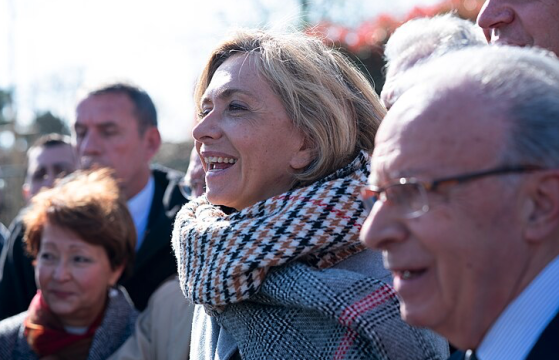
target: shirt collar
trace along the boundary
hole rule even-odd
[[[135,196],[128,200],[127,205],[134,222],[139,240],[143,239],[143,234],[147,226],[148,219],[152,201],[154,196],[155,184],[153,176],[150,176],[148,182],[144,188],[137,194]],[[141,244],[137,244],[138,246]]]
[[[478,360],[497,360],[501,359],[512,360],[522,360],[526,358],[538,339],[549,323],[556,315],[559,310],[559,287],[556,282],[559,277],[559,256],[552,260],[513,302],[508,305],[487,333],[476,352]]]

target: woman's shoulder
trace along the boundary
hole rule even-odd
[[[24,321],[27,315],[27,312],[23,312],[13,316],[0,321],[0,360],[11,359],[17,342],[20,335],[20,330],[22,330]]]
[[[119,348],[132,333],[134,329],[134,325],[138,314],[124,288],[110,289],[108,305],[101,325],[95,333],[88,360],[99,360],[107,358]]]
[[[112,329],[122,331],[129,331],[130,325],[132,323],[132,327],[138,315],[138,311],[135,308],[127,292],[123,287],[120,286],[109,291],[109,301],[104,319],[101,325],[101,329],[107,325],[109,329]]]
[[[374,348],[383,350],[395,358],[418,359],[445,359],[448,355],[448,346],[444,340],[428,331],[411,327],[400,318],[399,302],[391,283],[370,275],[363,271],[357,271],[358,265],[375,254],[364,253],[362,259],[348,259],[348,264],[321,270],[297,262],[271,271],[264,283],[260,293],[254,298],[262,304],[267,304],[282,308],[284,315],[295,312],[300,316],[304,311],[306,323],[293,324],[303,332],[308,327],[308,333],[314,334],[319,323],[323,325],[323,333],[339,334],[342,330],[358,334],[360,339]],[[403,342],[407,344],[405,348],[400,347]]]
[[[381,251],[366,249],[344,260],[332,267],[332,269],[345,270],[360,274],[364,276],[376,278],[386,283],[392,284],[392,277],[390,272],[384,268]]]
[[[8,337],[18,333],[19,329],[23,327],[23,323],[27,315],[27,311],[21,313],[5,319],[0,322],[0,339],[4,339]]]

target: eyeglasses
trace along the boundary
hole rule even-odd
[[[522,173],[540,170],[544,170],[541,166],[528,165],[523,166],[510,166],[502,167],[476,172],[468,173],[450,177],[446,177],[430,181],[420,181],[415,178],[401,178],[383,187],[369,184],[361,188],[361,197],[367,211],[370,212],[377,200],[387,202],[396,207],[401,214],[407,218],[415,218],[420,216],[429,211],[429,206],[427,194],[430,191],[435,191],[442,185],[453,185],[479,179],[488,176],[492,176],[515,173]]]
[[[184,177],[179,181],[178,186],[181,193],[185,199],[190,199],[192,193],[190,181]]]

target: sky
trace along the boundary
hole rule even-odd
[[[227,32],[238,26],[251,27],[266,25],[276,27],[299,24],[301,18],[299,1],[295,0],[47,0],[0,0],[0,88],[15,88],[15,108],[19,125],[28,125],[37,112],[50,111],[69,123],[73,121],[75,104],[85,90],[102,83],[118,80],[130,81],[142,87],[152,96],[159,113],[160,129],[164,141],[175,142],[190,140],[194,109],[192,91],[197,77],[209,52]],[[350,27],[384,12],[403,14],[413,6],[432,4],[440,0],[314,0],[309,16],[312,21],[322,12],[320,6],[329,3],[338,4],[329,16]],[[10,137],[0,133],[0,142]]]

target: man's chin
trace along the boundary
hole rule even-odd
[[[425,327],[429,325],[425,320],[425,317],[423,313],[424,309],[418,309],[417,307],[406,305],[403,301],[400,306],[400,310],[402,319],[407,323],[413,326],[420,327]]]

